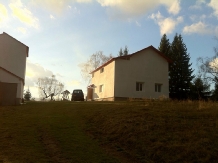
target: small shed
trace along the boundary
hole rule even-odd
[[[90,85],[87,87],[87,95],[86,100],[88,101],[92,101],[93,99],[93,94],[94,84]]]

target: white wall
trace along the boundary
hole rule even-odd
[[[7,72],[0,68],[0,80],[1,82],[12,83],[19,83],[20,81],[20,79],[13,75]]]
[[[0,66],[16,75],[25,80],[26,61],[27,53],[27,46],[26,46],[8,35],[4,33],[2,34],[0,34]]]
[[[93,91],[93,97],[94,99],[103,98],[107,98],[114,97],[114,67],[115,63],[113,60],[112,62],[105,66],[104,68],[104,72],[100,73],[100,70],[94,72],[94,77],[92,79],[92,84],[96,85]],[[103,85],[103,91],[101,92],[99,92],[100,86],[101,85]]]
[[[132,56],[129,60],[117,59],[115,63],[115,97],[121,97],[144,98],[157,98],[162,95],[169,97],[168,71],[168,62],[162,57],[154,51],[150,49],[146,49]],[[136,91],[136,82],[143,82],[143,90],[141,91]],[[159,83],[162,84],[162,88],[161,92],[155,92],[155,83]]]
[[[18,82],[17,92],[17,96],[15,97],[19,98],[23,98],[23,89],[24,87],[22,82],[20,82],[19,84]]]
[[[17,98],[22,98],[23,96],[23,89],[24,85],[23,81],[25,81],[26,62],[26,58],[28,54],[28,47],[12,37],[5,33],[1,34],[0,33],[0,80],[1,82],[12,83],[17,83]],[[10,72],[8,72],[4,71],[6,70]],[[2,66],[3,69],[1,69]]]

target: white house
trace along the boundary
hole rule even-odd
[[[162,53],[152,46],[148,46],[150,47],[145,48],[130,55],[113,58],[98,68],[91,72],[92,76],[92,89],[93,87],[92,96],[92,100],[106,100],[110,101],[126,99],[131,98],[157,98],[163,95],[168,98],[169,96],[168,68],[168,64],[172,61]]]
[[[25,45],[9,35],[7,33],[3,32],[0,36],[0,105],[17,105],[21,103],[21,100],[23,96],[23,90],[25,82],[26,61],[26,57],[28,57],[29,49],[29,47]]]

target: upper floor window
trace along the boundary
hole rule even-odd
[[[155,83],[155,92],[161,92],[161,90],[162,84],[159,84]]]
[[[103,92],[103,85],[100,85],[99,90],[99,92]]]
[[[100,69],[100,73],[103,73],[104,71],[104,67]]]
[[[143,89],[143,82],[136,82],[136,91],[142,91]]]

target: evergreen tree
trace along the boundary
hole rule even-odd
[[[187,99],[190,93],[191,82],[194,77],[193,74],[192,76],[193,71],[191,67],[192,64],[189,63],[190,59],[190,57],[187,51],[186,45],[184,43],[181,35],[177,36],[179,35],[176,34],[173,41],[171,45],[171,58],[173,61],[174,62],[170,65],[169,78],[169,86],[170,90],[169,90],[171,99],[172,98],[181,99]]]
[[[200,76],[198,76],[198,77],[194,79],[192,84],[191,85],[191,91],[190,98],[194,100],[207,99],[207,97],[209,97],[211,93],[210,90],[210,85],[204,81],[202,80]]]
[[[123,52],[124,57],[125,56],[128,55],[128,49],[126,45]]]
[[[121,47],[118,55],[119,56],[123,56],[123,54],[124,56],[123,51]]]
[[[124,49],[124,51],[121,47],[120,50],[118,54],[118,56],[123,56],[128,55],[128,49],[126,45]]]
[[[159,47],[158,46],[159,51],[163,53],[163,54],[171,59],[171,45],[168,38],[167,38],[166,34],[164,34],[161,39],[161,41]],[[172,65],[171,64],[173,63],[169,63],[168,72],[168,76],[170,81],[170,74],[172,73],[170,73]],[[169,85],[169,92],[171,95],[171,91],[172,89],[170,83]]]
[[[171,58],[170,53],[171,46],[169,40],[169,38],[168,40],[166,34],[164,34],[161,39],[161,41],[159,47],[158,46],[159,51],[166,55],[167,57]]]
[[[28,89],[24,94],[24,98],[26,101],[30,101],[30,100],[32,96],[31,97],[31,93],[29,89],[28,87]]]
[[[212,94],[212,100],[218,101],[218,83],[216,83],[215,86],[215,88]]]

